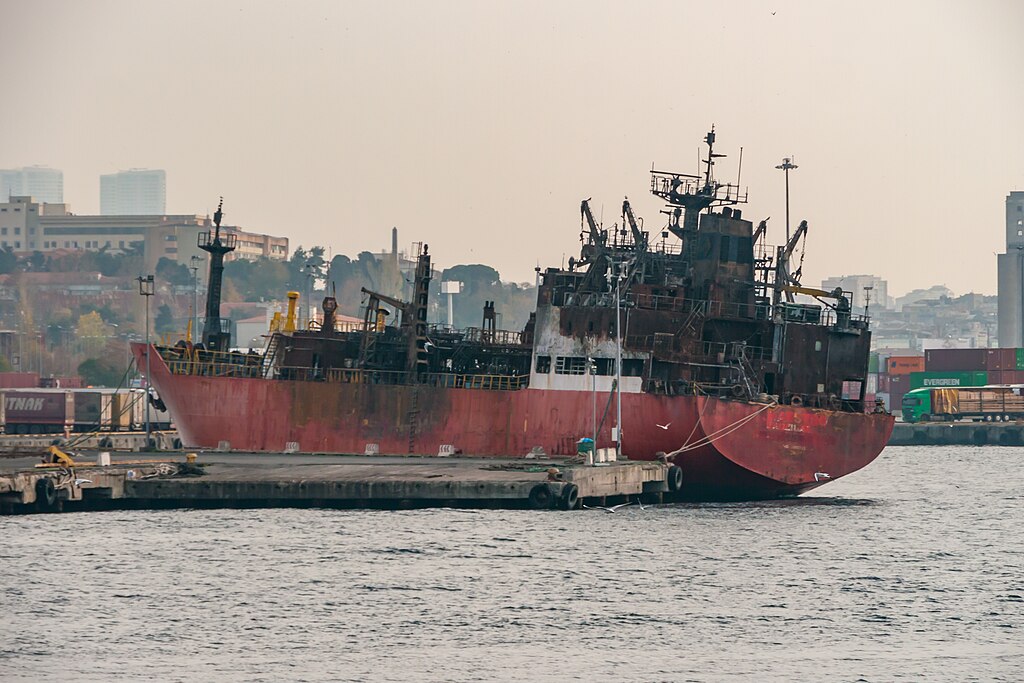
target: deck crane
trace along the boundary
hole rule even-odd
[[[625,198],[622,207],[623,221],[629,225],[632,235],[635,247],[637,252],[646,251],[647,245],[647,237],[642,231],[642,219],[638,220],[634,214],[627,197]]]
[[[800,239],[805,237],[808,230],[807,220],[803,220],[785,246],[777,247],[775,287],[775,303],[777,304],[781,293],[785,293],[787,302],[794,302],[793,292],[788,288],[800,286],[800,268],[791,273],[789,266],[789,261]]]
[[[758,224],[753,233],[752,238],[752,244],[756,245],[760,238],[765,234],[767,227],[767,221],[770,220],[770,217],[763,220]]]
[[[605,235],[598,225],[593,215],[589,205],[589,198],[581,201],[581,219],[586,222],[592,243],[596,245],[604,246],[605,242]]]

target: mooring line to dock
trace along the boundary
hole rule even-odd
[[[766,405],[760,409],[744,417],[739,420],[716,431],[691,444],[686,444],[678,449],[666,455],[666,458],[670,458],[685,452],[708,445],[726,436],[739,429],[762,412],[777,405],[776,401]],[[701,418],[703,415],[703,408],[701,412]],[[699,418],[697,424],[700,424]]]

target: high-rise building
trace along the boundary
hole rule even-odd
[[[998,281],[998,332],[1000,347],[1024,347],[1024,191],[1011,191],[1006,199],[1006,253],[997,255]]]
[[[125,171],[101,176],[101,192],[100,203],[102,215],[164,215],[166,207],[166,177],[165,170],[137,169]]]
[[[40,202],[59,204],[63,202],[63,174],[60,170],[39,166],[33,166],[16,169],[0,170],[0,201],[6,201],[15,196],[30,196]]]

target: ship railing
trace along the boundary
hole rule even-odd
[[[690,301],[682,297],[675,297],[664,295],[630,293],[625,298],[633,307],[646,310],[671,311],[681,311],[685,309],[692,308],[701,302]],[[612,300],[614,306],[614,297]]]
[[[743,357],[749,360],[770,361],[772,357],[772,349],[767,347],[761,347],[731,342],[726,343],[702,341],[697,343],[703,357],[717,360],[719,362],[726,362],[740,357],[741,353]]]
[[[323,381],[339,383],[386,385],[399,385],[412,384],[413,374],[405,371],[395,371],[364,369],[329,369],[325,375],[309,368],[283,368],[279,378],[313,381]],[[492,390],[515,390],[527,387],[529,375],[469,374],[447,373],[428,373],[417,383],[440,387]]]
[[[709,318],[742,319],[755,319],[764,320],[770,317],[770,305],[759,303],[728,302],[715,300],[702,300],[651,294],[630,293],[625,298],[629,305],[639,309],[664,311],[683,312],[697,311]]]
[[[261,377],[263,371],[261,363],[262,357],[259,353],[253,352],[228,351],[222,352],[200,350],[186,345],[178,346],[159,346],[158,349],[162,359],[170,372],[177,375],[192,375],[226,377]]]
[[[707,301],[706,315],[708,318],[725,319],[748,319],[767,320],[770,316],[770,306],[765,304],[716,301]]]
[[[492,333],[481,328],[473,327],[465,329],[463,341],[471,343],[479,343],[501,345],[522,345],[522,337],[521,332],[509,330],[497,330]]]
[[[686,337],[667,333],[658,333],[649,335],[634,335],[625,337],[625,348],[636,351],[651,351],[676,354],[695,359],[706,359],[710,362],[725,363],[739,357],[740,349],[732,343],[711,342],[691,339]],[[742,345],[743,356],[748,360],[770,361],[772,357],[772,349],[765,347]]]
[[[442,373],[430,373],[427,377],[427,384],[440,387],[476,389],[498,391],[518,390],[527,387],[529,380],[529,375],[477,375]]]

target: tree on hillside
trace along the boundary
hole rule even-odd
[[[49,259],[45,254],[39,251],[33,251],[29,256],[24,259],[23,266],[26,271],[33,272],[45,272],[49,266]]]
[[[225,264],[224,279],[225,287],[232,286],[232,292],[239,298],[231,300],[246,301],[284,300],[289,286],[289,267],[287,263],[276,259],[262,257],[254,260],[239,259]]]
[[[163,335],[171,333],[175,331],[175,320],[170,306],[165,303],[159,307],[154,323],[154,329],[157,334]]]
[[[83,351],[88,354],[95,354],[103,347],[110,332],[98,312],[92,312],[79,316],[75,329],[75,338]]]
[[[442,271],[440,281],[459,281],[463,283],[462,293],[455,296],[454,305],[455,312],[454,321],[456,327],[476,327],[482,325],[482,314],[484,301],[493,301],[497,312],[500,316],[500,326],[505,329],[518,330],[524,326],[535,306],[536,289],[532,287],[521,287],[514,283],[501,283],[500,274],[494,268],[481,264],[469,264],[457,265]],[[447,297],[439,294],[440,286],[433,291],[437,292],[439,309],[447,313]]]
[[[172,285],[187,286],[192,284],[192,275],[188,268],[183,264],[177,262],[166,257],[161,257],[156,265],[155,272],[156,277],[162,281]]]
[[[79,375],[88,386],[115,387],[121,385],[126,370],[112,357],[108,355],[97,358],[90,358],[80,363],[77,369]]]
[[[8,274],[13,272],[17,269],[18,259],[10,247],[3,247],[0,251],[0,274]]]

